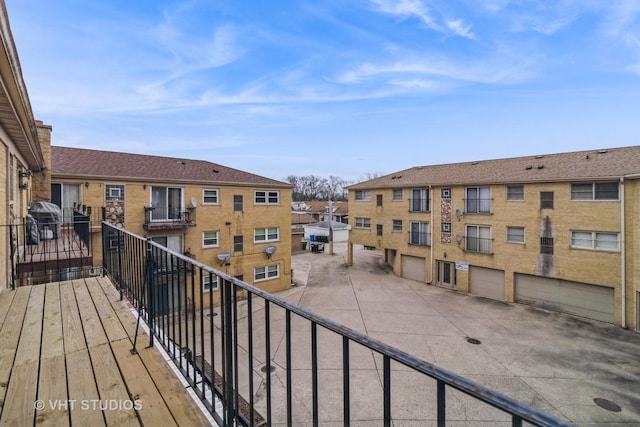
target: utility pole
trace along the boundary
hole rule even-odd
[[[333,238],[332,219],[333,210],[332,207],[332,201],[330,198],[328,202],[329,218],[329,255],[333,255]]]

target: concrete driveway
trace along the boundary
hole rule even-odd
[[[436,365],[522,401],[578,425],[640,426],[640,334],[611,325],[585,320],[522,305],[505,303],[472,296],[396,277],[381,262],[380,252],[354,247],[354,267],[345,268],[346,244],[335,244],[334,254],[309,252],[292,255],[295,287],[278,295],[291,302],[384,342]],[[434,392],[416,383],[409,373],[399,368],[393,393],[395,425],[421,426],[435,424]],[[355,402],[353,425],[380,425],[379,411],[366,402],[380,394],[380,359],[354,351],[356,362],[351,364],[362,373],[352,386]],[[509,420],[491,408],[471,410],[474,404],[462,404],[465,397],[454,394],[447,400],[449,425],[509,425]],[[337,398],[335,411],[325,409],[321,416],[322,425],[340,425],[342,402]],[[303,410],[296,406],[296,418],[303,424],[310,412],[307,390],[297,390]],[[320,369],[333,370],[332,353],[341,353],[338,347],[321,352]],[[320,379],[325,404],[333,386]],[[283,345],[275,344],[274,363],[281,363]],[[284,371],[276,369],[273,375],[280,381],[284,381]],[[294,353],[294,361],[308,358],[308,354]],[[475,338],[481,344],[470,344],[466,338]],[[397,379],[404,375],[406,382],[400,386]]]

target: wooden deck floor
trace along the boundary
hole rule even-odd
[[[108,278],[98,277],[51,284],[20,287],[14,291],[7,290],[0,293],[0,425],[22,426],[47,425],[169,426],[210,425],[208,421],[156,348],[148,348],[149,338],[141,330],[135,355],[130,352],[137,322],[125,302],[119,301],[118,294]]]

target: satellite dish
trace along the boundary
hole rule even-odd
[[[197,206],[197,202],[196,198],[192,198],[191,201],[191,206],[194,208],[198,207]]]

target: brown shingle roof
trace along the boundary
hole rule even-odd
[[[227,183],[282,187],[291,188],[290,184],[235,169],[207,161],[114,152],[56,146],[52,146],[52,174],[56,176],[74,176],[113,179],[146,180],[188,182]]]
[[[349,186],[349,190],[381,188],[397,188],[418,185],[422,186],[427,185],[441,186],[479,184],[520,183],[599,179],[608,179],[640,174],[640,146],[627,147],[522,157],[415,167]]]

